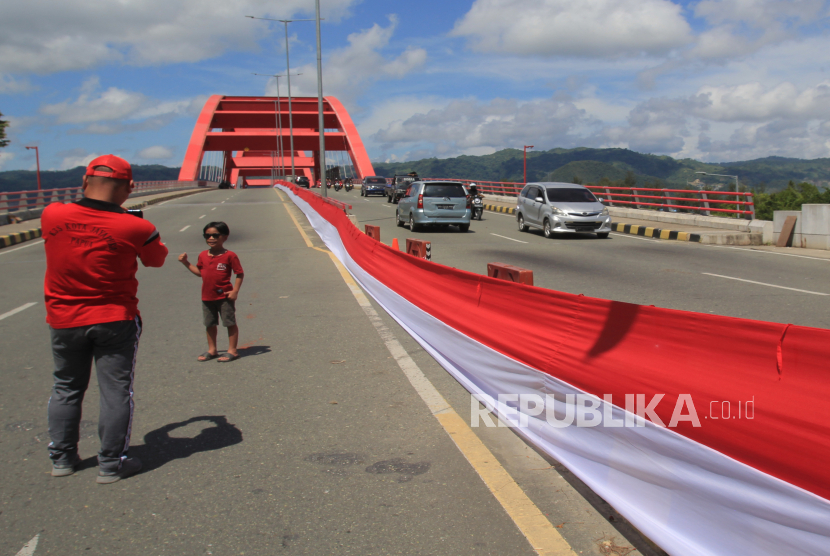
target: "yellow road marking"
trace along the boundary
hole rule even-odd
[[[353,295],[381,336],[390,352],[431,412],[528,541],[535,552],[541,556],[575,556],[573,549],[510,475],[468,425],[457,413],[430,382],[380,319],[370,302],[343,264],[330,251],[314,247],[287,204],[283,204],[307,245],[319,251],[327,253]]]

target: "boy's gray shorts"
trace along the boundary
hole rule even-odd
[[[221,299],[223,300],[202,301],[204,323],[205,327],[209,327],[218,326],[220,316],[224,327],[236,326],[235,311],[235,301],[228,299]]]

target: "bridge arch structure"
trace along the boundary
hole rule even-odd
[[[213,95],[206,102],[195,124],[178,179],[185,181],[204,179],[206,171],[210,171],[214,179],[247,186],[270,186],[272,176],[291,173],[290,131],[288,97],[248,97]],[[327,167],[331,168],[341,162],[346,175],[358,178],[374,175],[374,170],[358,132],[348,113],[339,100],[330,96],[324,98],[324,130]],[[318,99],[314,97],[291,97],[292,110],[295,174],[319,180],[319,126]]]

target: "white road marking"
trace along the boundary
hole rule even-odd
[[[656,242],[660,240],[658,240],[645,238],[630,234],[617,233],[611,232],[611,235],[628,238],[633,239],[641,240],[651,242]]]
[[[27,309],[37,304],[36,302],[31,302],[5,313],[0,316],[0,320],[4,320],[4,319],[14,315]]]
[[[204,218],[206,215],[202,215],[198,218],[200,219]]]
[[[38,543],[39,538],[39,534],[37,534],[18,552],[16,556],[33,556]]]
[[[38,240],[40,241],[35,241],[27,244],[20,247],[17,247],[13,249],[9,249],[7,248],[0,250],[0,255],[6,254],[12,252],[30,247],[34,245],[38,245],[44,243],[44,240]]]
[[[830,262],[830,259],[823,258],[817,257],[812,257],[804,255],[799,255],[788,253],[783,253],[767,251],[762,250],[743,247],[736,247],[716,245],[704,245],[707,247],[723,248],[728,249],[740,250],[746,252],[786,256],[809,259],[812,260],[817,260],[826,262]]]
[[[215,208],[217,207],[214,207],[210,209],[212,210],[212,211],[217,209]]]
[[[519,243],[527,244],[528,242],[523,241],[519,240],[493,233],[491,233],[491,235]]]
[[[188,225],[184,227],[179,231],[182,232],[183,232],[187,230],[190,226],[191,225]]]
[[[710,276],[717,277],[739,281],[760,285],[804,293],[823,296],[830,296],[830,294],[799,289],[777,285],[765,283],[749,280],[733,277],[709,273],[701,273],[701,274]]]

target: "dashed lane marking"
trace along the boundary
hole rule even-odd
[[[33,556],[35,552],[38,542],[39,538],[39,534],[37,534],[15,555],[18,556]]]
[[[491,233],[491,235],[519,243],[527,244],[528,242],[523,241],[512,238],[505,236],[493,233]]]
[[[575,556],[573,549],[520,487],[468,425],[443,397],[416,364],[391,332],[384,324],[366,296],[340,261],[329,251],[314,246],[286,203],[285,207],[307,245],[328,255],[360,306],[384,342],[388,350],[428,408],[526,538],[535,552],[541,556]],[[283,200],[281,191],[275,190]]]
[[[0,320],[3,320],[14,315],[23,311],[37,304],[36,302],[30,302],[10,311],[0,315]]]
[[[202,215],[198,218],[200,219],[204,218],[206,215]]]
[[[635,239],[645,241],[658,243],[660,241],[658,240],[635,236],[630,234],[618,233],[611,232],[611,236],[612,235],[619,237],[622,237],[631,239]],[[677,244],[670,244],[673,245],[679,245]]]
[[[822,296],[830,296],[830,294],[799,289],[777,285],[733,277],[703,272],[704,275],[734,280],[759,285],[804,293]]]
[[[216,207],[212,207],[214,208],[211,208],[211,211],[216,210]]]
[[[191,225],[188,225],[184,227],[179,231],[182,232],[183,232],[187,230],[190,226]]]

